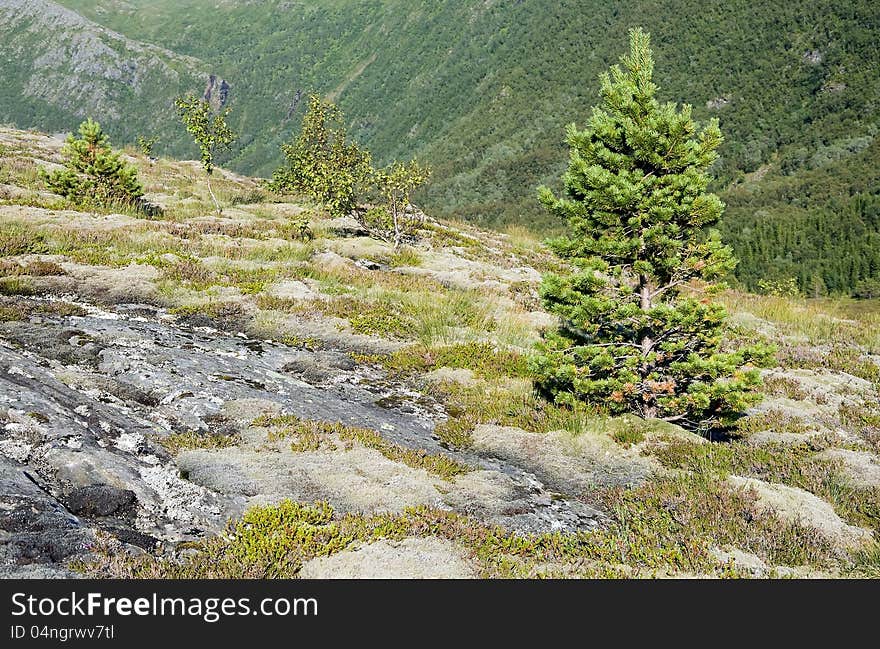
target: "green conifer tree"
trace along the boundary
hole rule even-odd
[[[654,64],[648,35],[639,29],[630,31],[630,53],[601,77],[601,104],[594,108],[584,131],[569,125],[570,164],[563,178],[566,196],[560,199],[543,186],[538,197],[554,216],[567,221],[571,234],[550,242],[554,251],[576,269],[569,275],[547,274],[540,289],[546,309],[561,317],[561,328],[546,334],[533,361],[536,387],[547,398],[574,406],[579,403],[601,404],[614,413],[633,412],[648,418],[660,418],[693,426],[727,424],[734,415],[761,397],[753,391],[759,384],[759,373],[751,364],[765,360],[773,350],[760,346],[722,350],[726,311],[710,299],[736,264],[731,251],[710,228],[718,222],[724,208],[717,196],[707,191],[710,166],[723,139],[716,120],[699,130],[691,116],[691,107],[658,102],[652,77]]]
[[[79,136],[69,135],[62,149],[64,169],[44,173],[45,182],[50,190],[67,198],[77,205],[105,207],[116,205],[140,205],[144,190],[137,179],[137,169],[123,160],[119,152],[113,151],[108,138],[98,123],[89,119],[79,126]]]

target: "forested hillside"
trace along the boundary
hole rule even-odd
[[[280,160],[279,144],[297,130],[308,92],[316,91],[334,98],[350,119],[351,132],[382,161],[416,156],[432,165],[435,173],[421,200],[434,213],[494,226],[515,222],[545,230],[557,227],[534,200],[534,187],[542,182],[556,185],[566,162],[562,127],[573,120],[582,124],[596,98],[596,75],[616,59],[629,27],[640,24],[653,34],[662,99],[692,103],[698,120],[719,117],[726,139],[715,172],[728,209],[724,228],[741,259],[738,277],[753,289],[758,279],[796,277],[803,291],[849,291],[859,282],[879,274],[876,256],[877,219],[872,209],[880,192],[876,177],[879,78],[875,37],[880,24],[880,8],[869,0],[772,3],[627,0],[611,3],[594,0],[464,2],[420,4],[396,0],[349,3],[327,0],[303,3],[275,0],[245,2],[66,0],[62,3],[92,21],[128,36],[204,62],[204,70],[230,82],[231,125],[242,135],[228,164],[238,170],[267,176]],[[159,129],[168,155],[192,155],[179,136],[153,121],[157,104],[132,98],[124,115],[98,115],[111,133],[128,139],[133,130]],[[47,129],[39,112],[25,108],[12,93],[0,104],[0,120]],[[22,64],[7,55],[2,63],[2,75]],[[167,111],[179,85],[168,84]]]

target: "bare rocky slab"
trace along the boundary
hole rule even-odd
[[[524,454],[458,453],[456,458],[474,469],[450,482],[392,460],[364,446],[295,454],[283,445],[266,449],[265,430],[251,430],[251,423],[258,415],[285,413],[374,429],[395,444],[432,453],[456,454],[443,448],[432,431],[443,412],[431,398],[381,375],[374,367],[356,365],[341,351],[311,351],[191,324],[151,304],[83,305],[86,315],[47,315],[28,321],[0,323],[0,456],[21,486],[26,471],[40,486],[41,507],[58,509],[42,532],[51,547],[67,547],[72,534],[81,547],[95,530],[109,531],[124,542],[148,549],[159,541],[173,543],[215,533],[250,504],[290,498],[302,501],[327,500],[340,511],[398,511],[419,503],[456,511],[521,532],[590,529],[601,522],[602,512],[565,493],[566,481],[543,481],[542,459]],[[241,431],[242,443],[231,448],[183,452],[174,460],[158,442],[171,432],[204,432]],[[71,554],[50,550],[28,554],[24,562],[52,566]],[[95,293],[111,289],[120,276],[86,271],[80,279],[96,278]],[[75,517],[65,506],[69,502],[83,515]]]
[[[479,452],[528,466],[541,480],[563,492],[572,493],[582,493],[601,486],[634,485],[641,483],[658,468],[654,461],[641,455],[635,450],[624,449],[602,434],[585,433],[577,436],[565,431],[557,431],[546,433],[531,433],[515,427],[479,425],[473,433],[474,449]]]
[[[313,559],[304,564],[299,576],[305,579],[464,579],[477,577],[474,568],[467,560],[462,550],[450,541],[433,537],[423,538],[409,538],[399,542],[382,540],[353,550],[347,550],[330,556]]]

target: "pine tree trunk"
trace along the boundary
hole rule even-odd
[[[648,278],[641,274],[639,283],[640,301],[640,308],[643,312],[647,312],[652,308],[651,287]],[[647,356],[650,352],[653,346],[653,341],[650,336],[645,335],[640,342],[643,356]]]
[[[641,275],[639,279],[640,308],[643,312],[647,312],[652,308],[651,287],[649,280],[645,275]],[[649,370],[647,359],[653,348],[654,343],[653,339],[650,335],[646,334],[641,339],[640,343],[643,359],[641,368],[642,380],[649,374]],[[658,410],[656,405],[652,403],[647,403],[643,410],[645,418],[654,418],[658,415]]]

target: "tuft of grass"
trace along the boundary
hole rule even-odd
[[[298,452],[316,450],[323,447],[335,448],[331,438],[336,437],[349,446],[356,442],[364,446],[378,451],[390,460],[403,463],[414,468],[421,468],[446,480],[452,480],[456,476],[471,470],[468,466],[442,454],[433,455],[421,450],[414,450],[388,441],[372,429],[350,426],[341,423],[302,419],[293,415],[284,415],[273,417],[263,416],[254,421],[252,425],[269,428],[268,437],[270,441],[291,439],[291,450]]]
[[[598,409],[591,406],[570,407],[548,402],[535,394],[528,383],[521,381],[513,381],[503,384],[496,382],[479,381],[469,385],[447,382],[434,386],[434,394],[442,399],[452,419],[466,419],[455,426],[465,427],[468,421],[474,424],[488,424],[517,427],[530,432],[542,433],[557,430],[567,430],[576,436],[603,426],[607,419]]]
[[[790,336],[807,338],[814,345],[842,343],[861,346],[876,352],[880,350],[880,310],[865,306],[864,301],[840,298],[834,299],[809,299],[774,296],[763,296],[733,291],[729,291],[720,296],[720,300],[730,312],[747,312],[776,326],[782,333]]]
[[[29,311],[19,304],[0,304],[0,322],[6,322],[25,321],[29,316]]]
[[[159,440],[160,444],[173,456],[184,450],[203,449],[218,449],[236,446],[240,441],[237,435],[233,435],[215,432],[206,432],[190,431],[183,433],[172,433]]]
[[[391,254],[388,259],[388,263],[392,268],[403,267],[416,267],[422,265],[422,258],[418,251],[411,247],[405,246],[398,249]]]
[[[200,260],[193,258],[185,258],[163,269],[163,278],[177,281],[197,290],[207,288],[213,284],[217,283],[217,278],[215,273],[204,265]]]
[[[195,316],[202,316],[216,320],[228,320],[242,317],[244,314],[244,310],[242,306],[235,302],[210,301],[208,302],[182,305],[169,309],[169,313],[187,318],[191,318]]]
[[[529,373],[527,359],[524,355],[512,350],[501,349],[487,342],[467,342],[433,347],[415,346],[402,349],[392,354],[362,360],[372,360],[378,362],[388,370],[401,375],[411,376],[425,373],[443,367],[472,370],[476,375],[485,378],[514,377],[527,377]]]
[[[318,314],[347,320],[352,330],[356,333],[396,339],[407,337],[411,331],[414,323],[400,310],[400,305],[387,300],[368,300],[358,297],[346,295],[337,298],[316,300],[293,300],[268,296],[259,296],[258,301],[259,308],[280,310],[308,317],[312,317]]]
[[[429,347],[439,344],[449,344],[461,338],[460,330],[464,328],[483,333],[494,330],[496,325],[490,308],[481,295],[473,291],[450,290],[444,294],[416,293],[409,297],[405,306],[405,312],[415,322],[410,337]]]
[[[434,434],[440,439],[441,443],[451,448],[460,449],[466,449],[473,445],[473,432],[478,422],[476,419],[468,415],[464,414],[456,417],[452,417],[437,425],[434,430]]]
[[[280,342],[287,346],[308,351],[313,351],[320,350],[323,345],[321,341],[313,337],[303,337],[288,333],[281,336]]]
[[[876,579],[880,579],[880,544],[874,543],[868,547],[860,550],[854,554],[853,561],[853,565],[850,571],[853,576],[861,578]]]
[[[880,365],[868,356],[863,349],[838,343],[830,345],[825,348],[819,348],[790,344],[781,345],[778,354],[779,361],[784,367],[811,369],[826,369],[850,374],[866,380],[876,384],[880,384]]]
[[[190,555],[178,560],[144,555],[137,557],[115,552],[109,540],[105,538],[94,548],[97,560],[75,563],[73,567],[89,577],[111,576],[126,578],[195,578],[206,579],[239,578],[289,578],[295,576],[305,560],[320,556],[327,556],[345,548],[355,539],[350,535],[344,534],[337,523],[331,521],[333,510],[325,503],[305,505],[286,500],[274,505],[252,507],[236,522],[230,523],[224,533],[205,541],[199,541],[186,545]]]
[[[646,437],[646,427],[641,420],[627,419],[626,424],[617,429],[612,435],[613,439],[624,448],[629,448],[644,441]]]

